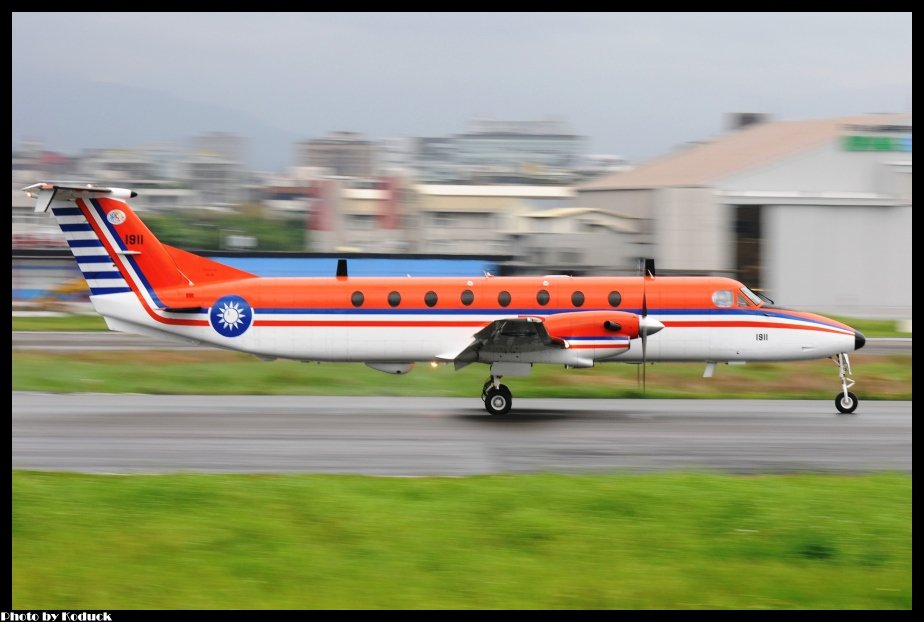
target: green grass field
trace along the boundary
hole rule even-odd
[[[549,475],[403,479],[348,476],[261,476],[231,475],[100,476],[12,472],[12,605],[14,609],[230,608],[912,608],[912,476],[724,476],[695,474],[578,476]]]
[[[96,392],[172,394],[229,394],[478,396],[487,374],[486,365],[472,365],[456,373],[450,365],[418,365],[412,373],[401,376],[388,375],[357,364],[308,364],[282,360],[265,362],[244,354],[215,350],[198,351],[153,351],[58,353],[13,352],[12,388],[18,390],[61,392]],[[756,363],[739,366],[720,365],[712,379],[702,379],[703,364],[658,364],[647,367],[647,397],[703,397],[832,399],[839,388],[836,367],[828,360],[787,363]],[[517,397],[575,397],[598,398],[641,397],[635,365],[612,364],[577,370],[565,370],[559,366],[537,365],[530,377],[505,379]],[[912,357],[907,355],[867,356],[857,354],[852,359],[860,399],[912,399]]]
[[[911,337],[913,334],[904,332],[898,330],[897,322],[893,320],[881,319],[865,319],[836,316],[827,316],[838,321],[839,321],[861,332],[868,338],[891,337]]]
[[[65,315],[45,317],[12,317],[12,331],[100,331],[107,330],[106,323],[100,315]]]

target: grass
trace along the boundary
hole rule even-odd
[[[71,331],[106,330],[106,325],[101,317],[93,315],[66,315],[51,317],[12,317],[12,331],[33,331],[44,330]],[[897,330],[897,323],[893,320],[875,320],[832,316],[828,316],[850,326],[862,332],[867,338],[874,337],[910,337],[912,333],[902,333]]]
[[[696,474],[609,476],[546,475],[403,479],[338,476],[177,475],[119,477],[13,471],[12,478],[12,608],[17,609],[245,608],[644,608],[827,609],[912,608],[912,476],[725,476]]]
[[[106,323],[100,315],[59,315],[61,316],[37,317],[12,317],[12,331],[98,331],[107,330]]]
[[[355,364],[308,364],[281,360],[267,363],[240,353],[214,350],[210,351],[157,351],[57,353],[12,352],[12,389],[32,391],[179,394],[401,395],[440,396],[476,396],[488,374],[486,365],[473,365],[455,373],[450,365],[419,365],[410,375],[392,376]],[[718,366],[714,378],[702,379],[702,364],[658,364],[647,367],[647,397],[700,397],[832,399],[839,386],[836,367],[828,360],[787,363],[753,363],[741,366]],[[565,370],[558,366],[536,365],[530,377],[505,379],[517,397],[577,397],[598,398],[639,397],[643,395],[637,384],[637,365],[614,364],[581,370]],[[857,355],[851,356],[861,399],[912,399],[912,357],[908,355]]]
[[[911,337],[913,333],[907,332],[902,332],[898,330],[898,324],[895,320],[883,319],[865,319],[836,316],[827,316],[838,321],[839,321],[863,333],[865,337],[869,338],[900,337]]]

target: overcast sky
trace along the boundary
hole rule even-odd
[[[373,138],[447,135],[461,131],[472,116],[514,121],[556,117],[587,138],[586,152],[620,154],[637,161],[653,157],[687,141],[701,140],[721,132],[724,112],[739,111],[767,112],[779,119],[881,112],[910,112],[912,91],[912,13],[866,14],[506,14],[483,13],[393,14],[18,14],[12,15],[13,143],[27,137],[41,139],[51,148],[74,150],[82,147],[125,146],[149,140],[152,132],[171,140],[180,123],[169,117],[187,103],[210,111],[214,123],[239,127],[200,127],[200,131],[223,130],[262,134],[270,128],[297,138],[316,137],[333,130],[361,131]],[[113,123],[82,123],[99,103],[93,94],[122,92],[147,93],[143,120],[119,127],[119,110],[105,112]]]

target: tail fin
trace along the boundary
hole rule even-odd
[[[166,309],[177,304],[175,300],[178,291],[195,285],[253,277],[255,275],[162,244],[124,200],[138,195],[127,189],[45,183],[39,183],[23,189],[37,200],[35,212],[51,211],[61,228],[94,297],[134,292],[154,308]],[[162,298],[169,299],[165,305]]]

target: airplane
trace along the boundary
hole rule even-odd
[[[865,335],[842,323],[816,314],[780,308],[732,278],[656,276],[653,260],[646,260],[643,274],[636,277],[503,276],[459,277],[350,277],[346,259],[339,259],[336,274],[329,277],[270,278],[258,276],[161,243],[127,203],[138,193],[122,188],[41,182],[22,189],[36,200],[36,213],[53,213],[90,289],[90,299],[111,330],[179,339],[248,353],[267,360],[281,358],[315,362],[361,362],[376,370],[396,374],[408,373],[416,362],[451,363],[457,370],[475,362],[491,366],[481,393],[486,411],[499,416],[511,410],[512,394],[501,378],[528,375],[535,364],[556,364],[571,368],[589,368],[599,363],[620,362],[640,364],[667,361],[706,362],[705,377],[711,377],[718,362],[732,364],[750,361],[786,361],[831,358],[838,367],[841,388],[834,400],[839,413],[852,414],[858,406],[848,353],[864,347]]]

